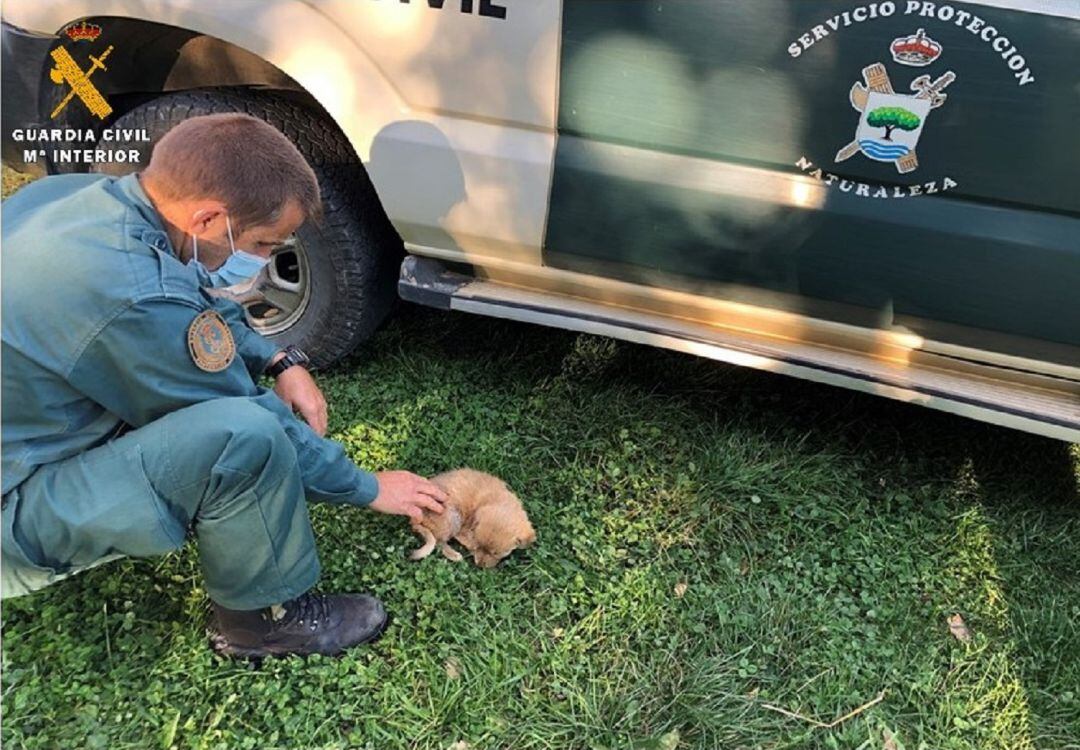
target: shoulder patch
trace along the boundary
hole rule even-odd
[[[234,360],[236,351],[233,337],[227,324],[216,310],[205,310],[195,317],[187,330],[187,339],[189,351],[196,366],[207,372],[218,372],[227,368]]]

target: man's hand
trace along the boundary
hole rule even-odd
[[[449,499],[445,492],[430,480],[407,471],[381,471],[375,474],[379,487],[378,496],[369,506],[375,510],[386,514],[406,515],[414,519],[420,519],[425,509],[438,513],[444,512],[443,504]]]
[[[301,365],[294,365],[283,372],[277,377],[274,389],[275,393],[292,409],[299,412],[302,417],[319,436],[325,436],[328,424],[327,405],[325,398],[309,372]],[[279,354],[275,360],[284,355]]]

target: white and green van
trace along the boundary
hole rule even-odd
[[[7,0],[3,7],[3,129],[5,162],[23,171],[129,171],[145,160],[154,139],[184,117],[240,109],[268,119],[296,142],[319,174],[327,209],[323,224],[303,227],[253,288],[235,290],[255,328],[305,349],[324,366],[346,355],[374,330],[398,295],[413,302],[608,335],[888,396],[1058,438],[1080,441],[1080,2],[1073,0],[883,1],[835,0],[282,0],[199,3],[186,0]],[[104,101],[89,105],[60,70],[64,55],[70,77],[91,83]]]

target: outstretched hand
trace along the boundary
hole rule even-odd
[[[408,516],[414,519],[421,519],[425,509],[439,514],[445,511],[443,505],[449,499],[445,492],[430,480],[407,471],[396,470],[379,472],[375,474],[379,487],[378,495],[369,507],[383,513]]]

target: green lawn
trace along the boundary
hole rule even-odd
[[[404,468],[427,474],[466,465],[500,474],[522,496],[539,534],[538,544],[487,571],[434,556],[415,564],[404,557],[417,544],[405,520],[359,509],[313,506],[327,590],[368,590],[382,597],[396,619],[381,641],[340,659],[272,660],[255,669],[215,657],[205,644],[206,603],[193,547],[163,558],[113,562],[26,598],[3,602],[3,742],[5,748],[576,748],[972,748],[1080,748],[1080,448],[873,397],[600,338],[408,307],[350,362],[319,377],[331,406],[331,433],[365,469]],[[968,644],[951,636],[946,618],[959,612],[972,632]],[[831,729],[824,726],[878,698],[884,698]]]

